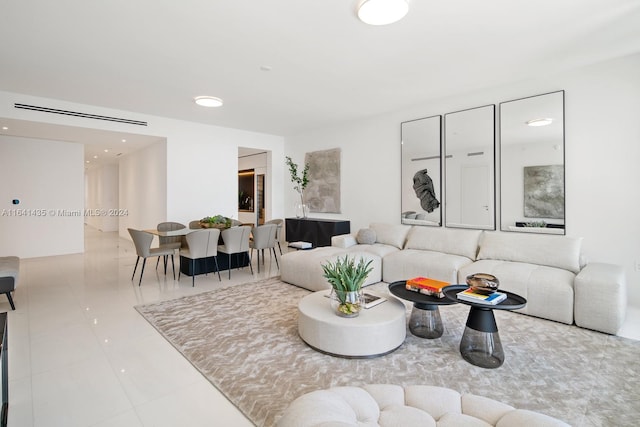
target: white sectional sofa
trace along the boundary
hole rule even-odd
[[[321,263],[348,254],[373,260],[375,269],[369,277],[366,284],[382,281],[389,283],[418,276],[425,276],[453,283],[465,283],[467,275],[480,272],[493,274],[499,279],[501,288],[521,295],[528,301],[522,313],[612,334],[616,334],[624,320],[626,309],[626,286],[623,268],[614,264],[581,262],[581,239],[563,236],[486,231],[372,223],[368,229],[359,231],[356,235],[334,236],[331,247],[288,253],[281,258],[281,277],[283,281],[315,291],[329,288],[328,284],[322,276]]]

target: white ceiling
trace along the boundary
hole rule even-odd
[[[359,21],[354,11],[359,0],[184,0],[180,1],[136,0],[87,1],[83,0],[0,0],[0,90],[273,134],[286,135],[422,104],[434,99],[512,82],[629,54],[640,52],[640,0],[540,0],[529,2],[506,0],[411,0],[409,13],[403,20],[389,26],[369,26]],[[194,104],[192,98],[200,94],[223,97],[225,106],[207,110]]]

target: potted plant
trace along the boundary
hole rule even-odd
[[[204,228],[216,228],[225,229],[231,227],[231,219],[227,217],[220,215],[216,215],[212,217],[210,216],[205,217],[200,220],[200,225]]]
[[[332,287],[331,300],[337,314],[344,317],[354,317],[358,315],[363,305],[361,290],[363,284],[366,278],[373,268],[371,267],[372,259],[365,263],[365,261],[362,257],[356,265],[355,258],[349,258],[346,254],[342,260],[339,256],[335,262],[336,263],[328,262],[322,265],[324,276],[328,281]]]
[[[307,218],[307,211],[306,206],[304,202],[304,192],[309,182],[308,175],[309,165],[307,162],[305,165],[301,176],[298,175],[298,165],[292,161],[291,157],[287,156],[286,159],[286,163],[289,168],[290,175],[292,183],[294,184],[294,188],[298,193],[300,197],[300,204],[301,214],[303,218]]]

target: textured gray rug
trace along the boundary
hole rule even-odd
[[[433,340],[420,339],[408,333],[405,343],[396,352],[374,359],[341,359],[316,352],[302,342],[297,333],[297,301],[310,292],[281,282],[276,278],[137,307],[138,311],[216,387],[257,426],[273,426],[290,401],[305,392],[337,385],[359,385],[368,383],[421,384],[435,385],[494,398],[519,408],[534,410],[559,418],[575,426],[637,426],[640,419],[640,342],[509,312],[495,311],[506,358],[504,366],[491,370],[475,367],[462,359],[458,348],[469,307],[458,305],[441,308],[445,331],[443,337]],[[367,288],[388,295],[386,284],[380,283]]]

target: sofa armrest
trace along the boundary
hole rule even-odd
[[[627,295],[625,275],[623,268],[617,265],[601,263],[589,263],[579,273],[576,277],[574,283],[575,300],[574,311],[575,322],[578,326],[611,334],[616,334],[620,328],[625,318],[627,303]]]
[[[340,235],[332,236],[331,241],[331,246],[345,249],[353,246],[358,245],[356,239],[353,235],[349,234]]]

